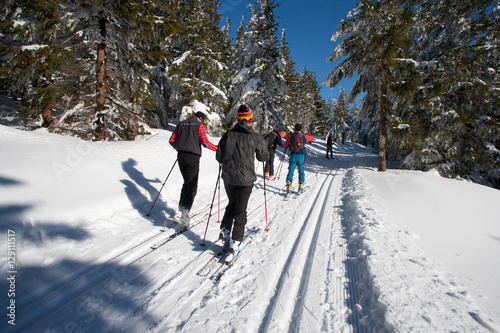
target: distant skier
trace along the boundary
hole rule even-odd
[[[305,180],[304,164],[305,162],[305,144],[314,140],[314,137],[308,133],[304,134],[301,129],[303,129],[302,124],[299,123],[295,125],[295,131],[287,139],[283,146],[286,147],[290,147],[289,171],[286,180],[286,190],[288,195],[291,191],[293,178],[295,169],[298,168],[299,176],[299,184],[298,193],[302,192]]]
[[[326,154],[326,158],[329,158],[328,154],[330,153],[330,159],[333,159],[333,140],[332,135],[330,132],[327,139],[326,147],[327,149]]]
[[[241,105],[238,110],[237,117],[237,122],[234,127],[224,134],[219,142],[216,157],[217,161],[222,164],[222,171],[221,178],[223,179],[225,188],[229,202],[226,208],[224,216],[221,222],[221,231],[220,236],[229,247],[229,253],[226,258],[226,262],[231,262],[238,251],[244,236],[244,231],[247,220],[247,207],[248,203],[256,177],[254,162],[256,156],[257,160],[264,162],[268,160],[269,156],[267,147],[262,137],[255,132],[251,124],[253,115],[251,110],[244,105]]]
[[[282,136],[281,132],[276,131],[272,131],[265,136],[264,139],[266,141],[269,153],[269,160],[265,164],[264,170],[266,179],[274,179],[274,165],[275,153],[277,146],[283,147]]]
[[[203,112],[199,111],[188,119],[180,122],[176,127],[170,138],[169,142],[178,152],[177,156],[178,160],[179,168],[183,177],[184,181],[180,196],[178,210],[175,215],[185,227],[189,227],[190,221],[189,212],[193,204],[197,191],[199,171],[200,158],[202,154],[201,146],[217,152],[217,147],[209,141],[206,135],[206,129],[203,123],[206,117]]]

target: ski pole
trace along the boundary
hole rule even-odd
[[[282,157],[280,161],[280,164],[279,164],[277,173],[278,175],[277,179],[279,180],[282,169],[283,164],[286,154],[287,149],[288,151],[288,147],[286,147],[283,153]]]
[[[277,177],[276,177],[279,181],[281,170],[281,168],[283,163],[284,157],[284,152],[283,155],[281,159],[280,160],[277,170],[276,175],[277,173]]]
[[[264,193],[265,209],[266,227],[265,231],[269,231],[270,230],[268,226],[268,222],[267,205],[266,187],[266,183],[265,174],[264,177]],[[265,170],[265,164],[263,161],[263,173]]]
[[[203,240],[201,244],[199,245],[204,246],[206,246],[205,242],[206,236],[208,229],[210,219],[213,206],[215,198],[217,191],[217,187],[219,186],[221,173],[222,166],[220,163],[219,168],[218,176],[216,184],[212,201],[208,217],[207,224]]]
[[[150,214],[161,192],[170,175],[178,161],[178,159],[177,158],[173,165],[168,175],[163,183],[161,188],[158,193],[148,213],[146,216],[150,216]]]
[[[216,223],[221,223],[220,216],[220,191],[221,187],[220,184],[220,180],[218,186],[218,221],[217,219]]]

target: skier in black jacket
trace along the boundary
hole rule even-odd
[[[327,140],[326,146],[327,150],[326,153],[326,158],[334,159],[333,158],[333,142],[332,133],[329,133]],[[330,152],[330,157],[328,156],[329,154]]]
[[[271,132],[265,136],[264,140],[266,141],[268,147],[269,153],[269,160],[265,163],[264,172],[267,179],[274,179],[274,165],[275,153],[277,146],[283,147],[282,137],[280,133],[276,130]]]
[[[179,168],[183,177],[184,181],[180,196],[178,212],[175,214],[178,219],[186,228],[189,227],[190,221],[189,212],[193,204],[197,191],[199,170],[200,160],[202,152],[201,146],[211,150],[216,151],[217,147],[209,141],[206,135],[206,129],[203,123],[206,117],[203,112],[199,111],[194,115],[178,124],[168,142],[178,151],[177,155]]]
[[[220,236],[226,244],[229,243],[229,253],[225,260],[229,262],[234,258],[235,254],[238,250],[244,235],[244,230],[247,220],[247,207],[249,199],[256,177],[254,162],[256,156],[257,160],[264,162],[268,160],[269,156],[267,147],[262,137],[255,132],[251,124],[253,115],[250,109],[243,105],[238,108],[237,121],[234,127],[223,135],[218,145],[218,149],[216,153],[216,159],[222,166],[222,171],[221,178],[223,179],[225,188],[229,201],[223,218],[221,222],[221,232]]]

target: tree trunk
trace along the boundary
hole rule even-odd
[[[387,154],[386,149],[387,145],[387,141],[386,134],[387,136],[386,117],[386,100],[387,88],[386,84],[383,79],[381,86],[380,106],[379,129],[379,154],[378,171],[386,171],[386,158]]]
[[[99,22],[101,33],[102,41],[98,44],[97,57],[97,66],[96,70],[97,78],[97,85],[96,90],[97,92],[96,103],[93,133],[94,141],[100,141],[105,139],[105,127],[103,119],[103,112],[105,109],[106,89],[105,82],[105,50],[106,46],[105,42],[106,34],[106,25],[107,19],[103,17]]]
[[[52,116],[53,114],[52,109],[54,104],[52,100],[51,102],[45,105],[42,111],[42,127],[47,128],[49,128],[52,124]]]

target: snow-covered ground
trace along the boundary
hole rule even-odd
[[[0,226],[1,314],[0,331],[5,332],[192,332],[201,330],[213,332],[500,332],[500,191],[463,181],[444,179],[433,173],[393,170],[382,173],[376,171],[377,157],[371,149],[351,143],[335,146],[335,160],[324,159],[325,141],[318,139],[308,147],[306,178],[309,189],[299,197],[284,202],[282,195],[286,173],[282,172],[279,180],[267,182],[265,196],[262,176],[257,181],[249,203],[248,228],[261,228],[259,232],[248,237],[250,243],[218,282],[197,274],[217,250],[218,224],[227,202],[222,184],[219,207],[216,185],[218,168],[214,152],[204,149],[198,191],[193,210],[192,228],[153,250],[152,245],[162,244],[178,227],[168,216],[174,213],[183,179],[175,166],[150,215],[146,216],[176,158],[176,152],[167,144],[171,131],[154,130],[152,135],[133,142],[85,142],[75,138],[50,134],[43,130],[28,132],[0,126]]]

